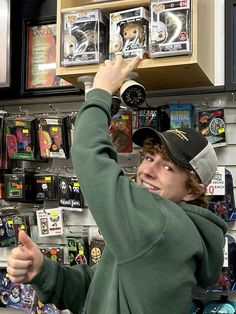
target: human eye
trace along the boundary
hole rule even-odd
[[[173,164],[169,162],[164,160],[163,163],[163,168],[167,171],[175,172],[174,171],[174,165]]]
[[[154,158],[151,154],[147,154],[144,156],[144,160],[148,162],[152,162],[154,159]]]
[[[167,171],[173,171],[173,169],[169,166],[165,164],[164,166],[163,164],[163,168]]]

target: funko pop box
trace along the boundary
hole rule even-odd
[[[108,26],[108,17],[99,9],[91,9],[87,10],[80,10],[63,13],[63,24],[62,37],[61,66],[69,66],[98,63],[103,62],[107,58],[108,52],[108,34],[107,30]]]
[[[143,7],[139,7],[137,8],[127,9],[127,10],[110,13],[110,27],[109,50],[109,59],[112,60],[115,56],[116,53],[122,53],[123,58],[132,58],[138,55],[142,59],[143,55],[148,52],[148,44],[149,22],[150,15],[148,10]]]
[[[149,55],[151,58],[160,57],[191,54],[191,0],[181,0],[183,1],[175,0],[157,1],[153,0],[155,1],[151,1],[150,8],[150,15],[149,48]]]

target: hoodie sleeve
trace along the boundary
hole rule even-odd
[[[202,209],[192,205],[193,211],[190,210],[191,206],[185,204],[186,210],[188,207],[187,213],[194,223],[198,230],[202,240],[202,256],[200,256],[196,271],[196,276],[199,286],[205,288],[217,283],[221,274],[224,257],[223,253],[225,241],[225,234],[227,230],[228,225],[225,221],[214,214],[210,210]]]
[[[36,291],[38,297],[44,304],[51,303],[55,304],[58,309],[68,309],[74,313],[81,313],[87,294],[90,285],[93,272],[88,265],[76,265],[72,267],[63,266],[56,262],[50,259],[45,257],[43,265],[39,273],[33,279],[30,283]]]

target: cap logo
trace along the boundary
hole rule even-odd
[[[171,133],[173,133],[181,139],[186,141],[190,141],[189,140],[186,135],[186,132],[180,131],[182,130],[174,129],[173,130],[169,130],[166,132]]]

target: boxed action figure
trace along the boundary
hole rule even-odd
[[[149,48],[149,55],[151,58],[168,56],[188,54],[191,54],[191,5],[190,0],[181,1],[175,0],[167,0],[165,1],[152,1],[150,7],[151,12],[150,25]]]
[[[91,9],[89,10],[80,10],[67,13],[64,13],[63,18],[63,23],[64,27],[62,33],[62,40],[61,63],[62,66],[70,66],[103,62],[107,56],[108,50],[108,41],[107,37],[108,35],[106,31],[107,27],[107,17],[102,13],[100,9]]]
[[[38,143],[36,135],[36,130],[37,126],[35,117],[23,116],[18,116],[16,117],[9,117],[5,119],[5,136],[8,158],[12,159],[27,160],[39,160],[38,155]]]
[[[144,54],[148,52],[148,43],[149,21],[149,11],[143,7],[134,8],[122,11],[114,12],[110,14],[110,28],[109,51],[109,57],[112,61],[116,53],[122,53],[124,58],[132,58],[138,55],[142,59]]]
[[[39,142],[39,147],[40,157],[47,160],[48,158],[67,159],[69,156],[70,134],[69,125],[67,116],[43,116],[38,118],[38,129],[37,134]]]

